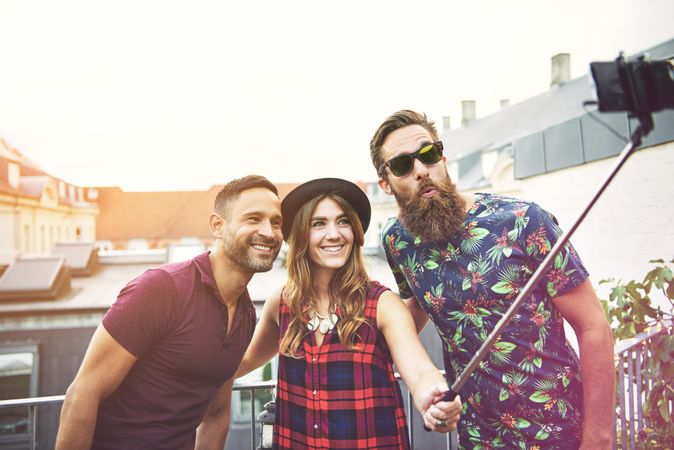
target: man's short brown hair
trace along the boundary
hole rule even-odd
[[[263,176],[257,175],[250,175],[235,179],[227,183],[217,194],[214,204],[214,211],[223,216],[226,216],[227,210],[227,204],[238,197],[240,193],[246,190],[254,188],[266,188],[278,196],[278,191],[276,186]]]
[[[425,114],[409,110],[400,110],[387,118],[378,128],[370,142],[370,153],[373,165],[377,171],[384,162],[382,155],[382,146],[387,137],[393,132],[401,128],[413,125],[419,125],[428,131],[434,141],[438,141],[438,134],[434,122],[428,119]],[[387,176],[384,171],[383,177]]]

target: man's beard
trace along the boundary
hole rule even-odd
[[[462,230],[466,214],[465,202],[447,176],[446,180],[435,183],[427,178],[420,183],[416,192],[408,194],[403,194],[390,187],[400,207],[399,217],[403,226],[415,236],[419,236],[424,241],[433,241],[446,240]],[[419,192],[428,187],[433,187],[437,192],[433,197],[429,198],[420,197]]]
[[[277,256],[280,250],[280,245],[273,239],[268,239],[261,237],[248,239],[243,246],[238,241],[234,240],[224,241],[223,246],[224,253],[240,270],[255,272],[267,272],[273,267],[273,263]],[[251,252],[250,245],[258,244],[262,245],[271,246],[273,254],[268,257],[254,256]]]

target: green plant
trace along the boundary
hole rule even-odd
[[[649,344],[651,355],[641,366],[642,383],[651,382],[652,386],[643,408],[646,425],[638,436],[639,447],[646,449],[658,449],[671,448],[669,444],[674,433],[674,419],[670,406],[674,399],[674,337],[671,332],[674,309],[674,281],[671,265],[660,259],[648,261],[656,266],[648,272],[642,281],[631,280],[626,282],[612,278],[600,281],[600,284],[610,284],[609,300],[602,300],[602,305],[613,330],[614,340],[618,341],[634,337],[638,333],[656,325],[669,328],[669,332],[661,333],[652,338]],[[653,306],[652,295],[663,296],[670,303],[665,308]]]

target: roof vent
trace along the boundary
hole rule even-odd
[[[56,243],[52,252],[53,256],[63,255],[65,258],[65,264],[70,267],[71,271],[72,277],[88,276],[92,275],[99,267],[98,249],[93,243],[87,242],[72,242],[70,243]]]
[[[462,126],[466,125],[470,121],[474,120],[476,117],[476,102],[473,100],[464,100],[461,102],[462,108],[462,123],[461,121]]]
[[[560,53],[551,57],[551,86],[560,85],[570,80],[570,53]]]
[[[27,258],[19,258],[6,269],[0,278],[0,302],[19,301],[30,301],[53,300],[64,295],[70,291],[70,283],[71,277],[70,270],[65,264],[65,258],[61,256],[49,256],[51,257]]]
[[[451,125],[450,116],[443,116],[443,131],[448,131],[451,129]]]

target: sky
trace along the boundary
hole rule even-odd
[[[325,175],[372,182],[377,178],[369,157],[369,141],[380,122],[399,109],[423,110],[442,128],[442,116],[450,116],[453,129],[461,123],[461,100],[476,100],[478,119],[496,111],[502,98],[516,103],[550,89],[550,58],[557,53],[571,53],[571,78],[587,75],[590,61],[614,60],[620,51],[633,54],[673,38],[674,0],[516,0],[428,1],[370,0],[328,2],[317,0],[254,1],[152,0],[0,0],[0,137],[54,176],[81,186],[120,186],[126,190],[202,190],[254,172],[275,181],[297,183]]]

